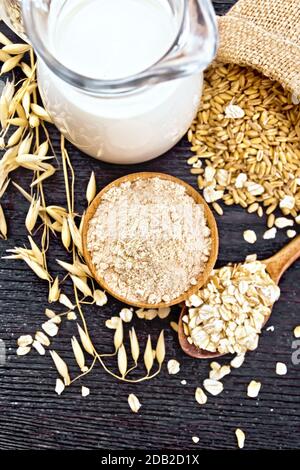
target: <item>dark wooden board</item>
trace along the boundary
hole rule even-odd
[[[166,330],[167,358],[178,358],[182,369],[177,376],[169,376],[165,366],[160,376],[151,382],[137,385],[120,384],[98,367],[82,383],[91,388],[91,395],[83,400],[80,393],[80,382],[71,388],[60,398],[54,392],[56,374],[49,355],[42,357],[34,353],[22,359],[15,356],[15,340],[23,333],[33,333],[43,321],[47,295],[47,286],[36,278],[21,262],[0,260],[0,336],[5,342],[7,350],[6,366],[0,368],[0,449],[170,449],[187,450],[236,448],[235,430],[238,426],[246,431],[246,449],[281,449],[300,448],[299,434],[300,418],[299,365],[292,365],[293,328],[300,323],[299,308],[300,263],[296,263],[283,278],[281,283],[282,295],[269,324],[275,327],[275,332],[264,331],[257,351],[249,354],[243,367],[225,378],[225,392],[217,397],[210,397],[206,407],[197,406],[194,397],[194,391],[208,375],[209,362],[192,360],[181,352],[175,333],[168,328],[169,320],[148,322],[134,321],[143,345],[149,332],[155,336],[163,326]],[[142,171],[159,171],[169,173],[181,178],[196,187],[196,178],[190,175],[185,160],[190,153],[188,142],[184,139],[166,155],[148,163],[132,166],[115,166],[102,163],[85,156],[69,144],[69,149],[77,177],[76,194],[78,212],[83,210],[85,187],[92,169],[96,172],[99,189],[116,178],[131,172]],[[218,265],[241,260],[255,249],[264,258],[273,254],[288,241],[284,232],[272,242],[260,239],[266,223],[238,207],[226,208],[225,215],[217,218],[221,243]],[[4,255],[6,249],[26,243],[24,221],[28,205],[17,191],[10,187],[2,202],[9,222],[9,241],[0,241],[0,256]],[[121,304],[111,298],[104,308],[87,308],[87,317],[96,345],[103,351],[109,352],[112,344],[112,333],[103,327],[105,319],[118,312]],[[66,321],[53,345],[68,362],[72,363],[70,340],[75,331],[75,324]],[[65,198],[61,174],[57,174],[46,183],[48,201],[57,204],[65,204]],[[262,380],[262,389],[258,399],[249,399],[246,395],[247,384],[253,379]],[[50,250],[50,269],[53,274],[58,273],[55,259],[64,255],[59,243],[54,241]],[[140,414],[135,415],[128,410],[127,397],[133,391],[143,404]],[[243,241],[242,232],[251,225],[259,235],[259,240],[254,248]],[[280,377],[275,374],[275,365],[278,360],[288,365],[288,376]],[[25,187],[30,183],[29,174],[19,170],[13,178]],[[225,13],[233,2],[214,1],[218,13]],[[56,149],[59,150],[59,134],[54,128],[51,133]],[[172,318],[177,319],[179,309],[173,308]],[[200,440],[196,446],[192,441],[192,436],[199,436]],[[1,29],[12,37],[7,28],[1,25]],[[187,385],[180,385],[183,379],[187,379]]]

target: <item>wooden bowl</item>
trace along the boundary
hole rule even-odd
[[[215,264],[218,255],[219,241],[217,225],[214,217],[208,205],[199,193],[193,188],[182,180],[167,174],[151,172],[143,172],[139,173],[134,173],[120,178],[107,185],[95,198],[89,207],[84,218],[82,238],[83,244],[83,252],[85,260],[93,276],[100,286],[111,295],[122,302],[140,308],[151,308],[155,309],[163,307],[167,307],[178,304],[184,301],[197,291],[205,283],[211,272]],[[114,292],[97,273],[90,254],[87,247],[87,235],[90,221],[93,217],[97,209],[104,194],[113,187],[119,186],[123,183],[128,181],[132,182],[138,179],[148,179],[158,177],[162,179],[172,181],[185,187],[187,193],[199,204],[203,204],[208,226],[211,231],[211,235],[212,243],[210,256],[204,271],[197,278],[197,284],[191,287],[185,292],[177,298],[168,303],[164,302],[157,304],[151,304],[139,302],[132,302]]]

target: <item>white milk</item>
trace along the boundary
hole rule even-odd
[[[102,160],[115,163],[134,163],[148,160],[162,154],[176,144],[187,130],[196,112],[201,94],[202,74],[195,75],[146,88],[130,95],[103,97],[86,94],[64,82],[52,73],[40,59],[38,69],[40,90],[45,104],[55,123],[68,139],[86,153]],[[172,45],[177,33],[177,27],[166,0],[84,0],[75,2],[69,2],[50,29],[51,45],[52,52],[58,60],[70,69],[87,77],[107,80],[124,78],[142,71],[159,61]]]

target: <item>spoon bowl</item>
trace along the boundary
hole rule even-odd
[[[262,261],[266,266],[266,270],[277,286],[283,274],[300,256],[300,235],[299,235],[272,257]],[[194,358],[203,359],[221,357],[219,356],[225,355],[218,352],[210,352],[199,348],[193,344],[189,343],[184,332],[182,317],[187,314],[187,307],[183,306],[180,316],[178,326],[178,336],[180,345],[183,351],[188,355]],[[265,320],[264,325],[266,324],[271,315],[271,311],[270,314]]]
[[[100,286],[111,295],[122,302],[140,308],[150,308],[154,309],[172,306],[183,302],[193,294],[198,291],[201,286],[206,282],[215,264],[218,255],[219,241],[217,225],[213,214],[205,200],[201,196],[198,191],[182,180],[168,174],[152,172],[141,172],[127,175],[116,180],[105,187],[95,198],[89,207],[84,218],[82,239],[83,243],[83,254],[86,262],[93,276]],[[117,187],[126,182],[132,182],[141,179],[155,178],[155,177],[174,182],[184,187],[187,194],[193,198],[197,204],[201,204],[204,208],[204,211],[208,226],[211,232],[211,252],[203,272],[198,275],[197,280],[197,284],[192,286],[178,297],[170,302],[164,302],[157,304],[151,304],[143,302],[132,302],[114,292],[104,280],[97,272],[90,253],[87,247],[87,238],[90,220],[94,217],[96,211],[105,193],[114,187]]]

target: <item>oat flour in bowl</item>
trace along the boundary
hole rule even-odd
[[[124,182],[119,186],[114,186],[104,193],[99,205],[89,224],[87,236],[87,247],[98,275],[115,294],[132,302],[145,302],[151,304],[167,303],[177,298],[198,282],[197,278],[204,270],[211,252],[211,235],[204,212],[204,207],[187,194],[185,187],[175,182],[157,177]]]

